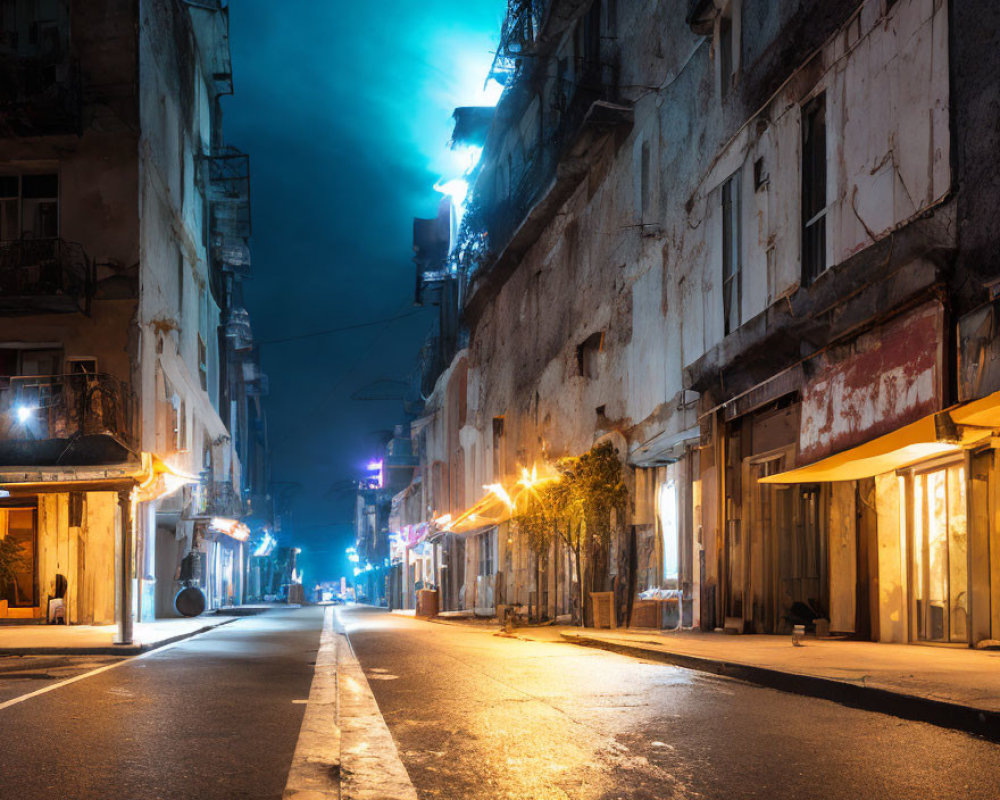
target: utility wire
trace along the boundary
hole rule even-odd
[[[257,344],[276,344],[318,337],[336,333],[384,324],[419,314],[424,308],[417,308],[398,315],[356,324],[279,338],[263,340],[258,340]]]

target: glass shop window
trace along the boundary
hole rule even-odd
[[[658,513],[662,542],[663,556],[662,571],[664,588],[673,589],[680,588],[680,540],[678,495],[676,483],[671,479],[660,486],[658,502]]]
[[[58,237],[58,176],[54,174],[0,175],[0,240],[7,241],[22,239],[49,239]]]
[[[0,587],[0,599],[6,599],[9,608],[27,608],[38,606],[37,551],[36,508],[10,508],[0,511],[0,539],[11,541],[18,545],[20,559],[14,570],[14,578]]]
[[[963,463],[957,463],[913,475],[912,516],[913,520],[912,555],[913,591],[917,638],[926,641],[949,642],[965,642],[968,638],[968,579],[966,491],[965,469]]]

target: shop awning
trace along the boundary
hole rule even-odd
[[[511,506],[504,498],[493,491],[489,491],[478,502],[445,525],[445,529],[453,533],[466,535],[473,534],[500,524],[510,519],[512,512]]]
[[[906,467],[927,459],[958,452],[1000,431],[1000,391],[986,397],[947,409],[930,415],[870,441],[808,465],[762,478],[759,483],[776,484],[810,483],[859,480]]]
[[[439,523],[439,529],[462,535],[475,535],[509,520],[513,515],[519,499],[536,486],[558,480],[558,476],[550,476],[539,478],[534,470],[529,474],[527,470],[523,470],[522,478],[507,489],[498,483],[485,487],[488,491],[479,501],[453,519]]]

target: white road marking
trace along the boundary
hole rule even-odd
[[[0,703],[0,711],[35,697],[116,668],[140,659],[162,652],[189,641],[192,637],[187,638],[129,657],[125,658],[120,661],[97,668],[73,677],[6,701]],[[214,627],[206,630],[214,630]]]
[[[308,702],[283,797],[288,800],[417,800],[417,795],[368,683],[346,635],[334,629],[336,610],[332,606],[326,608],[320,646]]]
[[[337,633],[333,629],[332,607],[327,607],[308,700],[286,784],[282,797],[300,800],[339,800],[340,764],[340,731],[338,723]]]
[[[365,675],[354,653],[347,635],[342,635],[339,642],[339,672],[349,690],[340,694],[340,715],[342,730],[342,800],[417,800],[417,794],[399,754],[398,749],[379,708]]]

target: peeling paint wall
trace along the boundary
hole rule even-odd
[[[895,429],[940,409],[942,401],[944,342],[943,307],[935,303],[872,331],[814,361],[815,377],[802,388],[802,413],[799,448],[799,463],[809,463]]]

